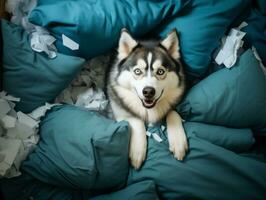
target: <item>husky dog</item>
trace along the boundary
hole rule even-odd
[[[176,104],[180,101],[185,89],[185,78],[182,66],[180,60],[179,45],[179,41],[175,30],[171,31],[165,39],[158,41],[137,41],[130,35],[126,29],[122,29],[117,52],[116,58],[109,70],[106,81],[107,93],[114,115],[117,121],[124,120],[128,121],[131,129],[131,135],[129,151],[129,156],[132,165],[135,169],[139,169],[146,156],[147,145],[145,124],[151,123],[155,123],[166,117],[167,128],[169,145],[169,149],[178,160],[183,160],[188,147],[186,135],[182,126],[181,118],[178,113],[173,110]]]

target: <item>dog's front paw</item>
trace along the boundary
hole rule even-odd
[[[174,157],[178,160],[183,160],[185,156],[188,149],[188,145],[186,136],[184,132],[184,130],[177,130],[183,132],[181,133],[176,133],[178,132],[168,134],[169,148],[169,150],[173,153]]]
[[[181,117],[180,118],[179,114],[174,111],[171,111],[167,116],[167,120],[166,118],[167,123],[167,127],[169,146],[169,150],[173,153],[175,158],[182,161],[186,154],[187,149],[188,151],[188,147],[187,138],[184,129],[183,129]]]
[[[130,141],[130,150],[129,155],[131,162],[132,166],[136,169],[139,169],[141,166],[146,157],[146,150],[147,146],[146,135],[144,135],[144,137],[141,135],[135,135],[133,134]]]

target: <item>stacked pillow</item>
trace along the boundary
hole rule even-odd
[[[16,105],[16,109],[27,113],[47,102],[52,102],[61,91],[66,88],[82,68],[85,62],[86,61],[82,58],[66,55],[58,53],[56,59],[49,59],[46,55],[35,52],[31,49],[27,32],[24,31],[22,27],[13,24],[5,20],[1,20],[1,24],[3,43],[3,89],[12,95],[21,98],[20,102]]]
[[[81,188],[93,191],[102,191],[121,188],[125,184],[127,177],[129,164],[128,163],[128,147],[130,136],[127,122],[123,121],[117,123],[98,114],[98,113],[89,111],[85,109],[74,106],[63,105],[54,107],[52,109],[41,122],[40,131],[40,140],[36,149],[22,165],[22,169],[35,178],[45,183],[62,187],[77,189]]]
[[[192,88],[188,93],[182,102],[177,108],[177,110],[185,120],[190,121],[201,122],[237,128],[245,128],[250,127],[256,132],[266,133],[266,78],[260,66],[260,64],[253,54],[252,50],[247,50],[239,59],[233,68],[230,69],[224,68],[210,75]]]
[[[135,36],[141,37],[147,33],[155,33],[163,37],[174,28],[178,30],[180,36],[181,52],[186,65],[187,72],[195,77],[201,77],[205,75],[211,60],[211,55],[214,49],[219,46],[219,41],[235,18],[248,8],[250,4],[250,0],[236,0],[232,1],[218,0],[214,1],[204,0],[178,0],[172,1],[168,0],[150,1],[133,1],[129,0],[119,1],[114,0],[102,1],[86,1],[82,0],[72,1],[65,1],[57,0],[53,1],[39,0],[37,6],[31,13],[29,20],[33,23],[47,28],[57,39],[57,47],[59,51],[67,54],[90,58],[105,52],[116,46],[122,28],[126,28]],[[79,45],[79,49],[75,50],[69,49],[63,45],[62,36],[64,34]]]

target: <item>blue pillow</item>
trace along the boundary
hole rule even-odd
[[[50,59],[45,55],[35,52],[31,49],[27,34],[22,27],[13,24],[5,20],[1,20],[1,24],[3,41],[3,89],[12,95],[21,98],[21,101],[16,105],[16,109],[27,113],[47,102],[51,102],[65,87],[67,87],[83,66],[86,61],[82,58],[64,55],[59,53],[55,59]]]
[[[160,35],[164,37],[171,29],[176,28],[179,33],[182,57],[186,65],[186,71],[191,75],[197,77],[201,77],[205,75],[212,58],[212,53],[219,45],[220,40],[225,33],[227,29],[238,16],[247,8],[250,3],[250,0],[236,0],[232,1],[220,0],[193,0],[190,5],[186,7],[174,18],[168,21],[160,26]]]
[[[91,200],[159,200],[159,197],[156,190],[156,186],[154,182],[151,180],[145,180],[130,185],[121,190],[107,194],[101,195],[91,198]]]
[[[241,30],[247,33],[245,37],[244,36],[244,41],[250,46],[254,46],[256,49],[264,65],[266,66],[266,14],[264,17],[257,9],[256,11],[255,9],[251,11],[250,14],[245,20],[248,24],[248,25]],[[266,0],[265,2],[265,7],[266,5]],[[265,9],[266,11],[266,6]]]
[[[213,143],[214,136],[222,144],[228,146],[232,141],[245,142],[239,147],[243,150],[245,144],[250,147],[249,143],[253,143],[252,137],[246,137],[251,134],[245,130],[242,132],[246,142],[241,137],[241,130],[237,131],[220,127],[220,133],[216,135],[215,129],[219,132],[219,127],[209,129],[207,124],[203,125],[199,123],[185,123],[184,126],[188,139],[189,147],[189,151],[183,161],[177,161],[169,150],[169,146],[166,131],[163,132],[157,131],[157,134],[164,140],[160,143],[151,137],[147,139],[148,146],[147,153],[147,158],[139,171],[137,171],[131,168],[128,178],[128,185],[145,180],[152,180],[155,182],[157,191],[161,199],[169,199],[173,200],[178,199],[231,200],[239,199],[244,200],[257,199],[264,200],[266,195],[266,164],[264,159],[260,160],[252,155],[245,154],[245,155],[238,154]],[[206,140],[208,133],[203,138],[204,129],[208,131],[211,141]],[[223,136],[223,131],[226,131],[226,137]],[[237,133],[237,138],[233,135]],[[232,192],[234,191],[242,191],[240,192]]]
[[[130,134],[127,122],[123,121],[117,123],[98,114],[98,113],[74,106],[66,105],[53,107],[45,117],[41,123],[40,130],[40,140],[36,149],[22,165],[22,169],[35,178],[45,183],[58,186],[79,189],[99,190],[103,191],[113,189],[119,189],[125,184],[128,172],[129,165],[128,160],[128,149]]]
[[[36,8],[31,13],[29,19],[32,23],[48,28],[57,39],[56,44],[59,51],[70,55],[75,55],[87,58],[91,58],[110,50],[112,47],[116,46],[122,28],[127,28],[133,35],[138,36],[143,35],[154,28],[164,20],[173,16],[184,6],[191,0],[172,1],[170,0],[144,1],[138,1],[126,0],[120,1],[114,0],[102,1],[92,0],[88,1],[80,0],[73,1],[69,0],[64,1],[60,0],[49,1],[43,0],[39,0]],[[62,38],[62,33],[79,44],[79,50],[71,50],[63,45]]]
[[[59,51],[67,54],[90,58],[103,53],[116,46],[121,28],[125,27],[135,36],[142,36],[149,32],[153,33],[157,32],[157,35],[165,36],[171,29],[176,28],[180,34],[181,51],[185,62],[187,70],[191,75],[199,77],[204,75],[210,63],[212,51],[219,45],[219,40],[224,34],[227,28],[240,13],[250,4],[250,0],[236,0],[232,1],[220,0],[191,0],[173,1],[167,0],[151,1],[134,1],[130,0],[118,1],[114,0],[102,1],[86,1],[82,0],[72,1],[62,1],[57,0],[53,1],[39,0],[37,6],[32,12],[29,19],[32,23],[48,28],[57,39],[56,45]],[[62,45],[62,33],[80,45],[79,50],[71,50]]]
[[[259,132],[266,133],[266,77],[263,72],[258,61],[254,56],[252,50],[248,50],[243,54],[242,54],[237,63],[230,69],[224,68],[210,75],[192,88],[185,97],[183,101],[178,105],[177,109],[184,119],[188,121],[201,122],[237,128],[252,128],[254,131]]]

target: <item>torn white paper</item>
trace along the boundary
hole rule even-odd
[[[7,115],[5,116],[1,119],[0,120],[0,125],[5,129],[14,128],[15,126],[16,121],[17,119],[11,116]]]
[[[237,59],[237,53],[239,48],[242,47],[243,43],[243,41],[242,40],[246,33],[239,30],[232,28],[228,36],[226,37],[225,42],[222,46],[222,47],[215,59],[216,63],[220,65],[223,64],[228,68],[231,68],[235,63]]]
[[[66,35],[62,34],[62,37],[63,45],[67,47],[72,50],[78,50],[79,48],[79,44],[68,37]]]
[[[37,121],[41,120],[39,119],[44,116],[48,110],[50,110],[53,106],[57,105],[61,105],[59,104],[55,104],[45,103],[45,105],[38,108],[37,108],[27,115],[29,116],[33,119],[37,120]]]
[[[156,133],[152,133],[153,138],[157,141],[160,142],[162,142],[163,141],[161,137]]]
[[[149,138],[151,136],[151,132],[147,131],[146,130],[146,134]]]
[[[0,154],[0,164],[3,160],[4,162],[5,156],[5,155],[1,153]]]
[[[75,105],[87,108],[91,110],[99,111],[103,114],[112,118],[112,111],[108,105],[108,101],[105,96],[103,92],[105,72],[109,64],[110,56],[108,55],[103,55],[96,58],[90,60],[84,67],[80,73],[72,82],[69,87],[64,90],[56,99],[55,102],[64,103]]]
[[[0,162],[0,176],[4,176],[8,171],[11,167],[19,151],[21,145],[21,141],[19,140],[14,139],[2,138],[0,136],[0,154],[5,155],[4,161]]]
[[[5,134],[5,130],[0,126],[0,137],[1,137]]]
[[[52,108],[53,106],[58,104],[46,104],[36,109],[29,114],[25,114],[21,112],[14,111],[15,103],[11,101],[19,101],[19,98],[12,97],[5,92],[0,92],[0,111],[1,115],[0,124],[0,178],[5,177],[9,178],[17,176],[21,174],[19,170],[20,165],[22,161],[26,159],[27,155],[34,150],[39,140],[38,129],[40,118],[45,115],[46,111]]]
[[[103,91],[99,90],[94,90],[91,88],[88,89],[83,93],[79,95],[78,94],[77,100],[75,104],[75,105],[80,106],[87,108],[91,110],[99,111],[101,110],[105,110],[106,107],[108,103],[104,94]]]
[[[8,103],[5,99],[0,99],[0,119],[2,119],[11,109]]]
[[[29,34],[31,47],[34,51],[39,52],[45,52],[48,56],[50,58],[55,58],[57,52],[56,47],[52,44],[54,43],[56,39],[52,36],[51,36],[47,30],[42,27],[34,25],[28,21],[28,17],[33,8],[37,6],[37,0],[18,0],[20,1],[15,1],[12,6],[8,10],[12,11],[12,15],[11,22],[18,25],[22,26]]]
[[[245,27],[248,26],[248,23],[244,21],[236,28],[239,30],[240,30]]]
[[[23,124],[24,124],[29,127],[32,128],[34,128],[38,126],[38,122],[27,115],[19,111],[18,113],[17,111],[18,121]]]
[[[35,51],[38,52],[45,52],[48,56],[50,58],[55,58],[56,56],[57,51],[55,46],[53,44],[56,40],[53,36],[49,35],[49,34],[44,28],[40,27],[35,27],[36,31],[31,34],[30,39],[31,48]]]

